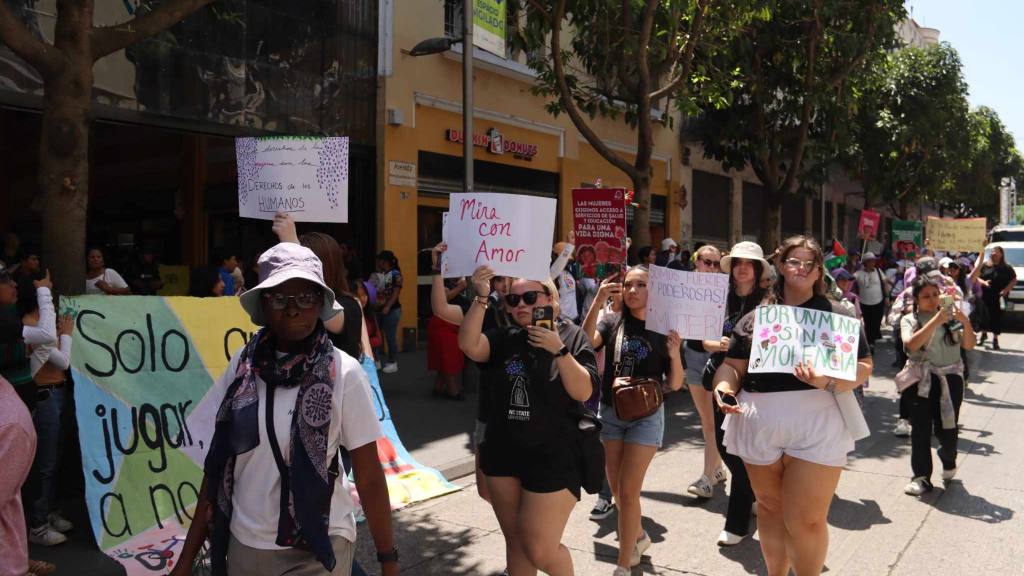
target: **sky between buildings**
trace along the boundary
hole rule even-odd
[[[970,87],[970,102],[972,106],[986,105],[996,110],[1003,122],[1014,135],[1018,149],[1024,149],[1024,65],[1019,38],[1021,38],[1020,28],[1024,20],[1024,0],[908,0],[906,6],[920,26],[940,29],[940,40],[951,44],[958,52],[963,63],[965,77]]]

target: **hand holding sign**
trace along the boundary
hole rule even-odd
[[[650,277],[646,328],[665,335],[674,329],[687,339],[711,340],[720,338],[724,321],[729,276],[721,273],[704,273],[679,271],[652,265],[649,269]]]
[[[802,381],[818,387],[821,375],[846,380],[856,380],[857,357],[860,334],[860,321],[855,318],[818,310],[780,305],[758,306],[755,312],[755,319],[749,368],[750,373],[792,373]]]

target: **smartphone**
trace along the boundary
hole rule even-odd
[[[946,294],[942,294],[944,295],[940,295],[940,307],[944,309],[951,309],[954,304],[954,300],[953,296]]]
[[[738,401],[735,395],[722,393],[719,389],[714,392],[718,395],[719,399],[723,405],[734,406],[738,406]]]
[[[553,307],[549,306],[541,306],[543,307],[538,307],[533,310],[533,325],[550,330],[554,330],[554,316]]]

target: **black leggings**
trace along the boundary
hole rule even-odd
[[[941,425],[940,403],[941,387],[938,376],[932,375],[932,385],[928,399],[917,396],[918,386],[914,384],[905,391],[911,404],[912,432],[911,436],[912,446],[911,464],[914,477],[923,477],[929,480],[932,474],[931,439],[933,434],[939,438],[940,444],[938,454],[944,469],[951,469],[955,467],[957,451],[958,435],[958,428],[943,429]],[[954,409],[955,419],[958,422],[964,391],[964,381],[959,375],[951,374],[946,376]]]
[[[728,453],[723,443],[724,439],[724,432],[721,427],[725,417],[718,407],[714,400],[714,395],[712,392],[712,407],[715,419],[715,426],[716,442],[720,455],[731,474],[728,505],[726,517],[725,530],[739,536],[746,536],[749,532],[752,506],[755,498],[745,466],[741,458],[733,454]]]

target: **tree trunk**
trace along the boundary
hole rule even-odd
[[[781,223],[782,201],[783,194],[766,184],[763,195],[764,201],[762,217],[762,247],[765,253],[769,254],[781,245]]]
[[[648,172],[643,173],[639,178],[633,179],[634,191],[634,215],[630,235],[633,246],[642,247],[651,245],[650,224],[651,198],[650,185],[651,179]]]
[[[84,291],[86,230],[89,177],[88,155],[91,94],[93,80],[93,66],[88,32],[91,25],[91,6],[86,9],[73,3],[64,3],[55,28],[55,47],[62,53],[61,65],[44,77],[44,105],[40,143],[38,180],[43,199],[43,255],[50,270],[55,289],[60,294],[80,294]]]

